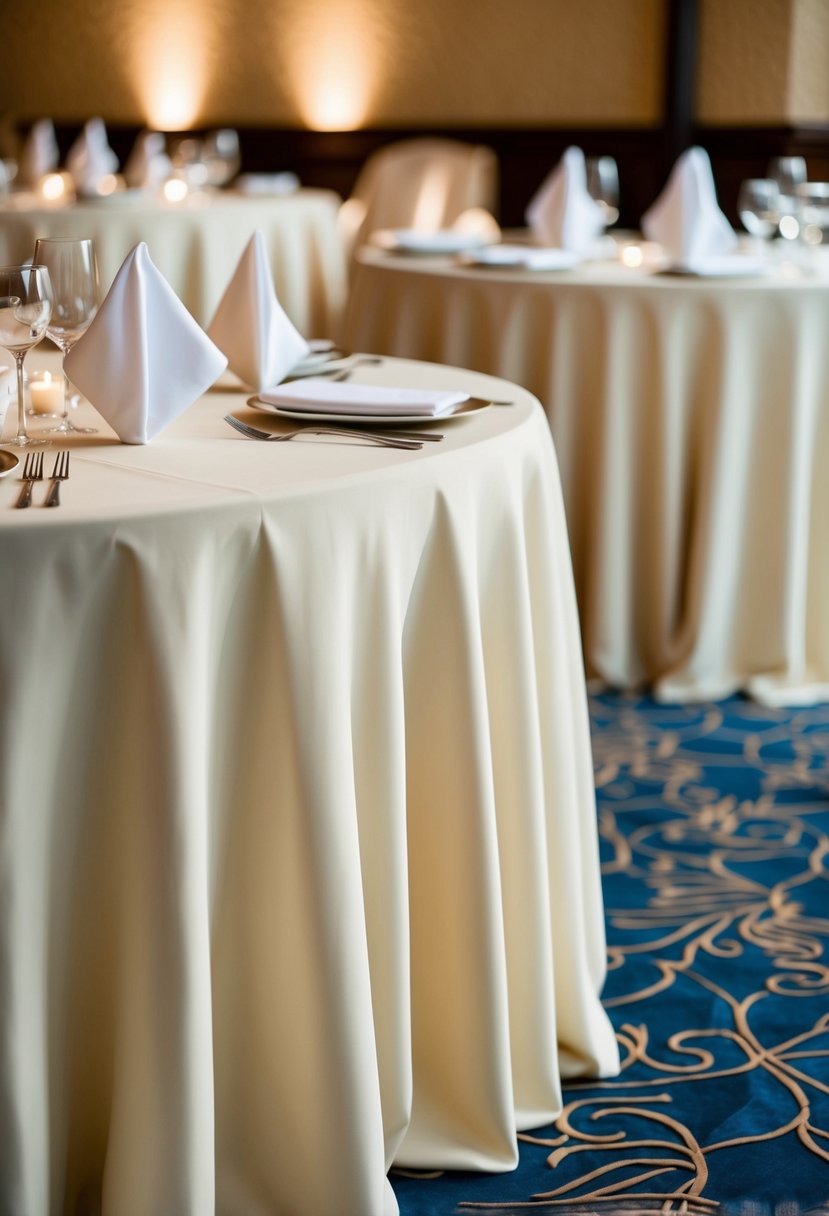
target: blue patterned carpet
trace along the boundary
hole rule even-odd
[[[740,698],[702,706],[662,706],[647,698],[607,694],[591,700],[610,969],[603,999],[616,1027],[623,1063],[618,1079],[568,1087],[560,1119],[522,1138],[520,1168],[508,1175],[444,1174],[429,1178],[391,1177],[403,1216],[474,1216],[475,1212],[517,1213],[676,1213],[682,1216],[793,1216],[797,1211],[829,1212],[829,704],[805,710],[769,710]]]

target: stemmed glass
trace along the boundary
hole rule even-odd
[[[774,237],[777,231],[781,217],[781,198],[778,182],[772,179],[746,179],[741,184],[738,195],[737,208],[741,222],[754,241],[762,243]]]
[[[587,157],[586,164],[586,182],[589,195],[599,204],[603,214],[605,228],[611,227],[619,219],[619,181],[617,164],[612,156]]]
[[[93,244],[90,239],[57,238],[37,239],[33,265],[47,267],[52,284],[53,302],[52,314],[47,330],[48,335],[61,351],[64,359],[67,353],[84,333],[95,316],[98,308],[98,273]],[[72,395],[68,379],[64,375],[64,408],[59,424],[50,429],[50,433],[95,433],[96,428],[76,426],[69,418],[69,408]]]
[[[769,163],[768,176],[777,182],[780,193],[780,212],[781,216],[780,233],[785,239],[793,239],[797,237],[799,229],[797,195],[798,188],[807,182],[807,168],[805,159],[801,156],[785,156],[773,158]]]
[[[27,351],[41,341],[46,333],[52,310],[51,285],[47,269],[29,266],[20,266],[0,269],[0,343],[15,358],[17,377],[18,416],[18,429],[16,437],[11,442],[20,447],[40,443],[44,440],[31,438],[27,433],[24,389],[23,364]]]
[[[209,185],[219,187],[226,185],[238,172],[241,161],[238,133],[234,129],[227,128],[210,132],[205,138],[202,149],[203,158],[207,168]]]

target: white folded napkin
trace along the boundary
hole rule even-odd
[[[456,405],[468,400],[468,394],[463,392],[390,387],[336,382],[320,379],[306,379],[286,385],[277,386],[259,394],[261,402],[298,413],[362,415],[366,417],[399,415],[408,416],[439,417],[452,413]]]
[[[605,220],[601,206],[591,197],[587,189],[586,166],[583,151],[577,147],[570,147],[530,201],[526,214],[527,221],[537,240],[544,244],[584,254],[602,232]]]
[[[93,118],[87,122],[67,154],[66,167],[73,179],[78,194],[85,195],[94,194],[98,185],[103,178],[116,172],[119,166],[118,158],[108,144],[107,134],[103,119]]]
[[[288,374],[292,368],[309,354],[310,346],[294,326],[277,300],[264,235],[257,229],[248,243],[207,331],[209,336],[226,355],[230,369],[246,384],[258,390],[276,384]]]
[[[138,135],[124,169],[124,179],[129,188],[158,189],[169,176],[171,171],[171,161],[166,152],[166,140],[163,133],[156,131],[144,131]]]
[[[89,329],[64,358],[65,374],[108,422],[124,442],[142,444],[150,440],[208,389],[226,367],[226,358],[207,337],[150,259],[146,243],[140,242],[127,256]]]
[[[16,180],[18,184],[25,186],[35,186],[47,174],[55,171],[59,164],[59,150],[53,123],[50,119],[42,119],[35,122],[30,129],[20,151],[18,169]]]
[[[665,188],[641,219],[643,234],[650,240],[659,242],[679,265],[691,268],[710,258],[715,258],[734,250],[738,243],[736,234],[717,204],[715,184],[708,154],[701,147],[692,147],[684,152],[675,163]]]

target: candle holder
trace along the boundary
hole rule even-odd
[[[53,418],[60,418],[63,413],[65,386],[65,379],[63,375],[52,373],[48,371],[34,371],[28,376],[29,406],[27,413],[31,416]]]

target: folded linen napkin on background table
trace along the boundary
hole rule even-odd
[[[276,384],[310,353],[310,346],[288,317],[277,298],[264,237],[261,231],[255,230],[245,249],[207,330],[208,335],[227,357],[229,369],[245,384],[257,390]]]
[[[17,184],[29,187],[36,186],[45,175],[56,170],[59,164],[59,150],[54,125],[50,119],[40,119],[33,124],[26,137],[18,158]]]
[[[286,385],[278,385],[259,394],[259,399],[264,403],[296,413],[361,415],[366,417],[400,415],[404,416],[441,417],[453,412],[454,408],[468,399],[468,394],[463,392],[338,383],[320,379],[306,379]]]
[[[101,118],[94,118],[86,122],[80,134],[68,152],[66,160],[66,167],[72,178],[79,196],[94,194],[98,185],[103,178],[116,173],[119,166],[118,158],[109,145],[105,124]]]
[[[201,329],[150,259],[146,243],[140,242],[127,256],[89,329],[65,357],[64,369],[69,379],[91,403],[124,442],[140,444],[148,442],[211,387],[228,364],[226,358]]]
[[[735,251],[738,244],[737,235],[718,206],[714,178],[707,152],[699,147],[692,147],[684,152],[675,163],[665,187],[657,199],[642,217],[641,226],[646,238],[660,243],[678,265],[692,268]]]
[[[551,171],[529,203],[526,213],[527,222],[537,240],[542,244],[584,254],[603,232],[605,219],[601,206],[590,196],[587,187],[586,163],[582,150],[576,146],[566,150],[557,166]]]
[[[124,178],[127,186],[134,189],[158,189],[164,182],[171,172],[171,161],[166,151],[166,139],[163,133],[156,131],[142,131],[137,137],[124,168]]]

